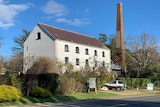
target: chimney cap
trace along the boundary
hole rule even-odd
[[[121,6],[122,6],[122,2],[120,2],[116,5]]]

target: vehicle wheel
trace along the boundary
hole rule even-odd
[[[117,91],[121,91],[123,89],[121,87],[117,87]]]

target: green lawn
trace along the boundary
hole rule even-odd
[[[93,92],[89,93],[78,93],[66,95],[54,95],[53,97],[49,98],[44,98],[42,99],[30,97],[24,97],[22,98],[18,101],[4,103],[0,103],[0,106],[16,105],[32,104],[37,103],[52,102],[56,102],[54,103],[59,102],[73,101],[80,100],[95,99],[107,98],[111,97],[118,96],[118,94],[110,93],[102,92],[98,92],[97,94]]]

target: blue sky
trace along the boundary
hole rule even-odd
[[[38,22],[47,24],[65,29],[84,34],[97,38],[100,33],[104,33],[108,36],[112,34],[115,34],[116,30],[116,7],[117,3],[122,2],[123,8],[123,13],[124,31],[125,39],[130,35],[134,35],[138,36],[145,33],[156,36],[157,40],[160,40],[160,0],[0,0],[0,11],[1,9],[0,18],[0,33],[1,41],[2,45],[0,49],[0,53],[4,58],[8,58],[12,56],[12,52],[11,47],[17,46],[16,45],[13,40],[14,37],[22,34],[22,29],[25,29],[29,31],[33,31],[32,30]]]

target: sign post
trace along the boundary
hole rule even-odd
[[[90,93],[90,89],[94,89],[95,91],[95,93],[97,93],[96,82],[96,78],[89,78],[88,81],[89,85],[88,83],[89,87],[89,91]]]

